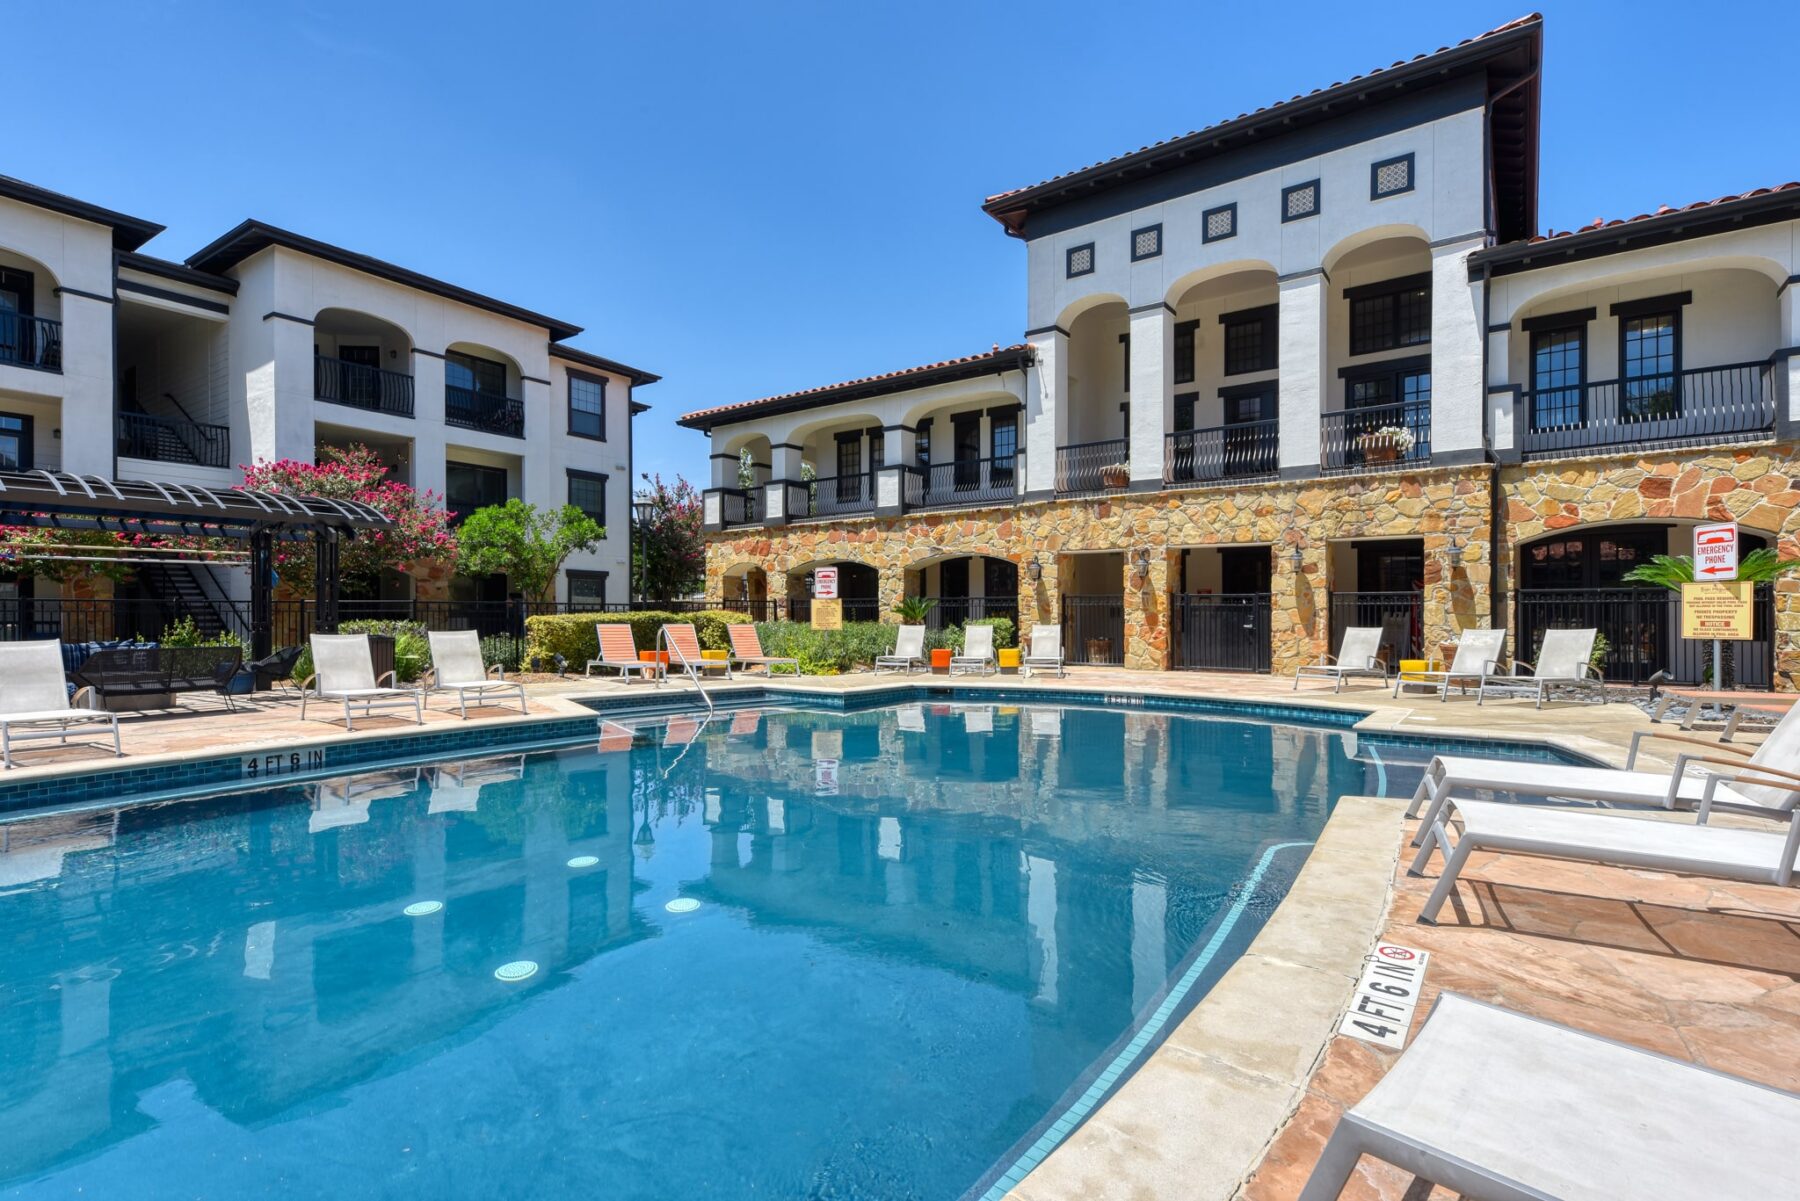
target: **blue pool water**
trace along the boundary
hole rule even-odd
[[[594,747],[383,772],[218,798],[26,819],[0,828],[0,1194],[34,1198],[327,1198],[547,1196],[890,1199],[978,1197],[1102,1073],[1184,973],[1203,993],[1277,903],[1338,795],[1411,792],[1429,752],[1322,727],[1103,709],[943,705],[861,712],[745,712],[611,733]]]

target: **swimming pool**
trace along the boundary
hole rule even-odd
[[[200,800],[31,817],[0,825],[0,1130],[0,1191],[15,1197],[449,1197],[472,1196],[947,1198],[982,1194],[1023,1154],[1046,1148],[1068,1107],[1089,1104],[1240,953],[1286,889],[1338,795],[1410,792],[1430,751],[1325,725],[1072,706],[935,703],[854,712],[752,711],[606,727],[598,746],[403,768]]]

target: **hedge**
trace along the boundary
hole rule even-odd
[[[430,651],[424,623],[418,622],[373,619],[345,621],[339,624],[338,633],[386,635],[395,639],[395,672],[398,683],[410,683],[418,680],[430,664]],[[309,642],[303,649],[292,674],[294,680],[303,681],[313,674],[311,650]]]
[[[695,626],[701,646],[706,649],[728,649],[727,625],[751,623],[750,615],[723,609],[684,613],[650,611],[623,613],[593,612],[530,616],[526,620],[526,645],[522,664],[528,671],[534,657],[540,660],[547,671],[557,653],[564,657],[567,668],[579,672],[587,662],[599,656],[595,623],[628,623],[639,651],[655,650],[658,631],[663,624],[691,623]]]
[[[816,630],[806,623],[784,622],[760,622],[757,627],[764,654],[798,659],[802,675],[836,674],[873,665],[876,656],[891,653],[896,643],[898,625],[879,622],[847,622],[838,630]],[[964,627],[952,626],[927,634],[927,650],[947,648],[960,654],[964,644]],[[1007,617],[976,619],[968,623],[994,626],[996,648],[1014,644],[1015,624]]]

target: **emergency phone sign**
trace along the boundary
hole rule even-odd
[[[1739,540],[1738,527],[1735,521],[1696,526],[1693,531],[1694,557],[1694,574],[1697,581],[1731,581],[1737,578],[1739,562]]]
[[[815,568],[813,600],[830,600],[839,598],[839,569],[835,566]]]

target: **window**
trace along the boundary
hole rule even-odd
[[[1530,427],[1533,431],[1582,426],[1586,419],[1584,382],[1585,326],[1577,325],[1533,331],[1532,336],[1532,397],[1530,409]]]
[[[0,414],[0,470],[17,471],[27,471],[33,468],[33,417],[26,415]]]
[[[1379,199],[1412,191],[1414,186],[1414,154],[1407,154],[1377,162],[1371,165],[1371,199]]]
[[[1066,253],[1066,276],[1072,278],[1092,273],[1095,268],[1094,254],[1095,248],[1092,242],[1071,248]]]
[[[445,505],[454,512],[458,521],[476,509],[493,505],[504,505],[508,498],[508,475],[505,468],[476,464],[447,461],[446,466]]]
[[[1401,347],[1429,344],[1431,335],[1431,298],[1429,273],[1348,289],[1345,294],[1350,303],[1350,354],[1355,355],[1369,354]]]
[[[1284,223],[1316,216],[1320,210],[1320,181],[1315,180],[1285,188],[1282,192],[1282,219]]]
[[[931,440],[933,419],[927,417],[919,423],[915,438],[915,463],[922,469],[928,469],[931,463]]]
[[[602,525],[606,524],[606,475],[571,469],[567,469],[568,502]]]
[[[504,363],[451,350],[445,354],[445,380],[446,386],[504,398],[507,393],[507,369]]]
[[[1162,225],[1160,224],[1133,231],[1131,245],[1131,258],[1133,262],[1159,256],[1162,252]]]
[[[606,381],[603,377],[580,374],[571,371],[569,375],[568,394],[568,427],[570,435],[605,440],[605,403]]]
[[[836,473],[840,481],[846,481],[861,474],[861,449],[862,433],[858,431],[851,433],[838,435],[836,447]]]
[[[1176,323],[1174,327],[1173,366],[1173,382],[1177,384],[1194,382],[1196,369],[1196,346],[1198,321],[1190,320]]]
[[[568,585],[568,600],[571,607],[599,609],[605,605],[608,573],[603,571],[586,571],[570,570],[565,572]]]
[[[1013,482],[1018,444],[1017,411],[991,414],[991,429],[990,434],[993,484],[1000,487],[1010,487]]]
[[[1345,391],[1343,423],[1344,451],[1343,465],[1354,466],[1366,461],[1361,437],[1389,427],[1403,428],[1413,436],[1413,446],[1401,456],[1409,462],[1430,459],[1431,407],[1431,371],[1429,358],[1419,357],[1400,360],[1344,371]]]
[[[1679,311],[1671,310],[1623,318],[1620,325],[1621,351],[1620,419],[1626,421],[1645,421],[1679,416],[1682,398],[1678,386],[1678,351]]]
[[[1195,417],[1199,396],[1197,392],[1176,394],[1173,399],[1174,432],[1189,432],[1195,428]]]
[[[1232,238],[1237,233],[1237,206],[1235,202],[1207,210],[1202,214],[1202,227],[1203,243]]]
[[[1220,320],[1224,328],[1224,374],[1231,375],[1276,369],[1277,363],[1277,307],[1272,305],[1254,309],[1222,314]]]

